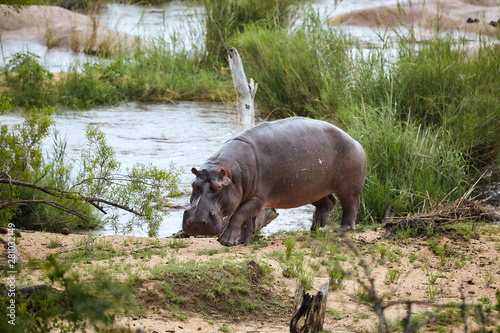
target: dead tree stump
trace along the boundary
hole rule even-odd
[[[258,84],[251,78],[249,83],[247,80],[241,59],[236,48],[233,47],[228,50],[228,60],[232,75],[233,81],[237,94],[237,100],[238,98],[237,106],[238,114],[242,130],[245,130],[255,125],[255,121],[254,98],[257,90]]]
[[[326,282],[315,296],[305,293],[304,287],[299,285],[297,286],[294,297],[294,309],[291,321],[290,322],[290,333],[316,333],[322,330],[324,321],[329,284]]]

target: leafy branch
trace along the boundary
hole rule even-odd
[[[96,211],[106,215],[107,222],[111,222],[116,231],[130,231],[135,227],[147,224],[149,236],[155,236],[163,217],[167,212],[168,197],[179,193],[178,187],[180,171],[172,164],[166,169],[160,169],[152,165],[136,164],[123,172],[121,165],[116,159],[114,149],[108,145],[104,134],[96,125],[88,125],[86,129],[87,144],[79,163],[81,167],[78,172],[73,172],[73,166],[65,161],[65,143],[55,140],[53,156],[44,160],[41,146],[42,142],[50,133],[50,128],[53,123],[50,109],[33,109],[23,114],[24,122],[9,129],[5,124],[0,127],[0,215],[7,222],[20,213],[15,207],[31,205],[44,205],[53,207],[60,211],[77,217],[83,221],[94,220]],[[118,223],[118,211],[132,213],[130,221]]]

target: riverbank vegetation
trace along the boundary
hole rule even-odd
[[[259,83],[256,102],[262,117],[268,119],[295,116],[304,116],[331,121],[346,131],[362,144],[368,156],[368,176],[358,217],[360,223],[371,224],[382,220],[389,205],[398,216],[425,210],[444,200],[453,200],[461,196],[485,172],[499,173],[500,107],[499,43],[486,39],[473,47],[463,40],[444,35],[430,38],[423,43],[416,40],[410,31],[407,35],[400,34],[394,43],[387,41],[379,48],[365,48],[339,28],[325,25],[321,18],[295,1],[205,1],[205,43],[187,51],[180,43],[158,39],[138,45],[130,52],[109,54],[105,58],[76,66],[66,73],[50,74],[31,53],[13,55],[3,70],[0,91],[16,107],[27,108],[31,106],[83,109],[129,101],[154,102],[169,102],[179,100],[232,101],[236,98],[224,54],[226,47],[236,46],[242,58],[247,75]],[[295,19],[298,12],[302,15],[300,25]]]

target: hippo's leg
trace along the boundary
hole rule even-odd
[[[337,199],[331,194],[317,201],[312,203],[316,208],[313,217],[313,222],[311,228],[311,232],[317,228],[324,227],[330,214],[335,207],[337,203]]]
[[[353,194],[343,196],[343,195],[337,193],[342,207],[343,212],[340,226],[337,229],[337,231],[345,232],[346,231],[355,229],[355,222],[360,203],[360,194],[353,195]]]
[[[253,231],[253,224],[252,217],[257,215],[257,214],[263,207],[264,201],[263,201],[255,197],[246,201],[239,206],[230,218],[226,226],[221,234],[218,238],[218,240],[222,245],[231,246],[245,242],[250,242]]]
[[[254,229],[254,222],[252,218],[251,218],[249,219],[248,219],[242,224],[239,242],[241,244],[249,244],[251,243],[251,239]]]

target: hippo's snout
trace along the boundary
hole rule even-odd
[[[183,224],[182,229],[184,233],[192,235],[220,235],[222,231],[222,218],[213,210],[199,216],[201,214],[195,214],[195,210],[192,206],[190,209],[185,210],[183,217]]]

